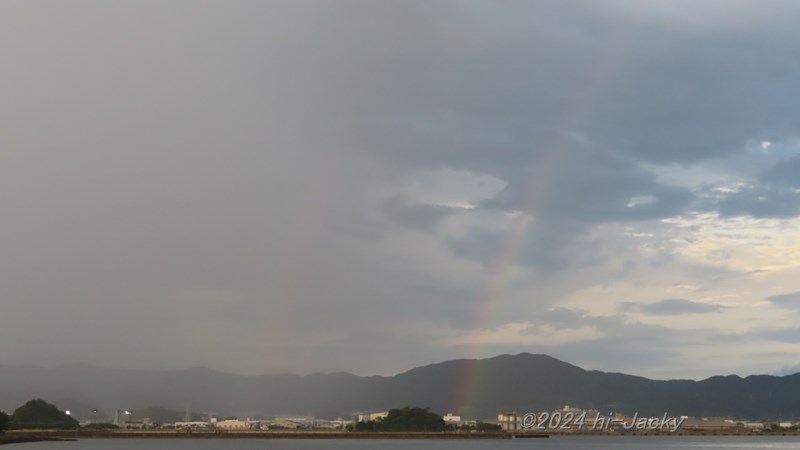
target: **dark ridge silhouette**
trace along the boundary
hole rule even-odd
[[[47,369],[34,366],[0,366],[0,410],[11,411],[31,398],[66,399],[108,412],[118,409],[141,409],[157,405],[170,410],[183,412],[189,403],[193,414],[212,412],[222,415],[256,416],[309,415],[320,417],[350,417],[353,413],[381,411],[406,406],[428,407],[441,414],[450,412],[474,419],[492,419],[499,411],[514,410],[521,412],[551,410],[566,405],[596,409],[605,414],[612,412],[649,415],[730,416],[757,419],[786,419],[800,417],[800,374],[785,376],[716,376],[701,381],[685,380],[660,381],[625,374],[589,371],[545,355],[522,354],[503,355],[481,360],[454,360],[420,367],[389,377],[377,376],[363,377],[345,373],[315,374],[303,376],[286,374],[253,376],[232,375],[201,368],[162,372],[139,370],[105,369],[84,365]]]

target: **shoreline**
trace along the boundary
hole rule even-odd
[[[333,440],[360,439],[382,440],[386,439],[419,440],[500,440],[570,436],[587,436],[674,437],[719,436],[758,437],[800,436],[798,432],[776,433],[765,433],[731,430],[684,430],[674,433],[640,432],[625,432],[609,433],[591,432],[541,433],[499,432],[477,433],[441,432],[350,432],[328,431],[266,431],[178,432],[171,430],[148,430],[144,431],[130,430],[10,430],[0,438],[0,445],[4,444],[45,441],[72,441],[82,439],[329,439]]]
[[[15,436],[7,434],[3,435],[0,435],[0,445],[24,443],[51,441],[75,441],[75,438],[64,438],[52,436],[46,436],[35,433],[25,433],[27,434]]]
[[[425,439],[429,440],[440,439],[478,439],[485,440],[512,439],[512,433],[453,433],[431,432],[349,432],[303,431],[298,432],[286,431],[250,431],[228,432],[185,432],[163,431],[81,431],[47,430],[36,431],[28,430],[16,432],[11,431],[8,436],[18,433],[28,437],[56,440],[93,439],[412,439]],[[546,433],[539,436],[546,437]]]

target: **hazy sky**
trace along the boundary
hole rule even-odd
[[[202,366],[235,373],[338,371],[387,374],[448,359],[523,352],[545,353],[581,366],[662,378],[782,372],[800,363],[800,129],[800,4],[795,1],[676,0],[662,1],[200,1],[7,1],[0,7],[0,363],[53,365],[81,362],[103,366],[166,369]]]

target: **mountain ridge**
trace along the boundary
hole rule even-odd
[[[431,408],[442,414],[450,412],[474,419],[491,419],[502,410],[537,411],[556,409],[566,404],[608,412],[651,414],[676,414],[698,416],[730,416],[756,418],[800,417],[800,374],[780,376],[768,375],[718,375],[697,381],[689,379],[655,380],[628,374],[585,369],[543,354],[520,353],[515,355],[504,354],[484,359],[457,359],[420,366],[389,376],[360,376],[346,372],[291,374],[237,375],[202,367],[163,371],[132,369],[108,369],[79,364],[52,368],[0,365],[0,410],[10,411],[31,398],[70,399],[108,411],[119,409],[140,409],[155,405],[183,412],[188,403],[196,411],[210,411],[226,415],[274,416],[279,415],[313,415],[319,417],[348,417],[357,412],[378,411],[409,405]]]

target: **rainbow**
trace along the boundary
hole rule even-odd
[[[482,287],[474,318],[474,325],[470,333],[478,338],[478,342],[470,345],[470,355],[455,385],[454,409],[463,415],[468,415],[474,404],[480,402],[481,389],[485,387],[484,376],[479,359],[488,356],[486,351],[487,343],[485,334],[494,324],[494,313],[498,299],[502,298],[504,289],[510,276],[510,270],[517,261],[530,225],[535,222],[537,209],[550,193],[559,170],[566,162],[571,144],[566,136],[550,144],[536,168],[536,176],[530,176],[520,209],[509,225],[496,257],[486,268]],[[591,118],[596,98],[604,89],[621,66],[622,59],[626,56],[630,39],[629,32],[619,28],[612,37],[610,45],[606,47],[606,53],[595,67],[587,68],[586,72],[592,74],[591,83],[585,84],[582,95],[575,95],[565,109],[567,113],[562,117],[560,130],[568,132],[579,130]]]

